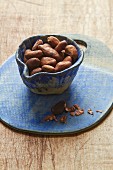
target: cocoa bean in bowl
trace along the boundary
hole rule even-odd
[[[62,93],[69,87],[73,80],[76,75],[80,65],[82,63],[84,55],[82,49],[80,49],[76,42],[69,38],[61,35],[37,35],[39,36],[34,36],[27,39],[22,42],[19,47],[15,55],[19,70],[20,75],[25,85],[33,92],[39,94],[60,94]]]

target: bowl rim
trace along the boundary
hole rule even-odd
[[[59,75],[65,72],[67,72],[67,71],[79,66],[82,62],[84,58],[84,52],[73,39],[67,37],[62,35],[56,34],[52,35],[54,34],[39,34],[41,35],[32,36],[28,38],[23,40],[21,44],[20,44],[18,49],[17,50],[15,56],[17,62],[18,60],[17,64],[19,65],[19,63],[24,66],[22,74],[24,78],[25,77],[27,79],[29,79],[37,77],[39,75],[54,75],[52,76],[57,75]],[[70,66],[70,67],[61,71],[53,73],[46,72],[42,72],[36,73],[35,74],[30,76],[31,75],[26,75],[26,72],[28,72],[28,68],[24,62],[20,60],[19,56],[18,58],[20,47],[21,49],[22,44],[24,44],[24,43],[32,38],[35,38],[39,36],[53,36],[57,37],[57,36],[66,38],[70,40],[74,43],[77,48],[77,51],[79,51],[80,55],[76,62]]]

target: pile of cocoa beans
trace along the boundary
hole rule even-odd
[[[27,49],[24,54],[24,62],[27,66],[29,70],[29,75],[33,75],[39,72],[46,72],[53,73],[58,72],[70,67],[73,63],[75,63],[78,57],[78,53],[76,47],[72,45],[66,43],[68,42],[65,40],[60,41],[59,39],[54,36],[50,36],[47,38],[47,42],[45,43],[40,39],[37,40],[33,46],[32,49]]]

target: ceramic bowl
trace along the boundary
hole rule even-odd
[[[78,53],[78,60],[70,67],[62,71],[54,73],[40,72],[35,74],[31,76],[29,76],[29,72],[28,68],[24,62],[23,60],[24,58],[24,53],[26,49],[31,49],[35,42],[39,39],[42,39],[44,43],[45,42],[47,41],[47,37],[51,35],[37,35],[39,36],[34,36],[27,39],[22,42],[17,51],[15,55],[21,77],[25,85],[33,92],[39,94],[60,94],[62,93],[69,87],[73,80],[76,75],[80,65],[82,63],[84,54],[83,53],[83,52],[78,46],[75,42],[67,37],[60,35],[52,35],[58,38],[60,40],[66,40],[68,44],[74,45],[77,49]]]

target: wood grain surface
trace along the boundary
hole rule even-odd
[[[113,0],[52,0],[0,0],[0,65],[11,55],[15,52],[18,46],[24,38],[37,34],[50,34],[55,33],[62,34],[83,34],[97,38],[103,42],[108,45],[113,53]],[[50,136],[45,136],[45,137],[34,135],[18,133],[12,130],[5,126],[1,122],[0,127],[0,170],[112,170],[113,168],[113,110],[108,117],[98,126],[90,131],[78,135],[64,136],[65,137],[57,136],[58,137]]]

